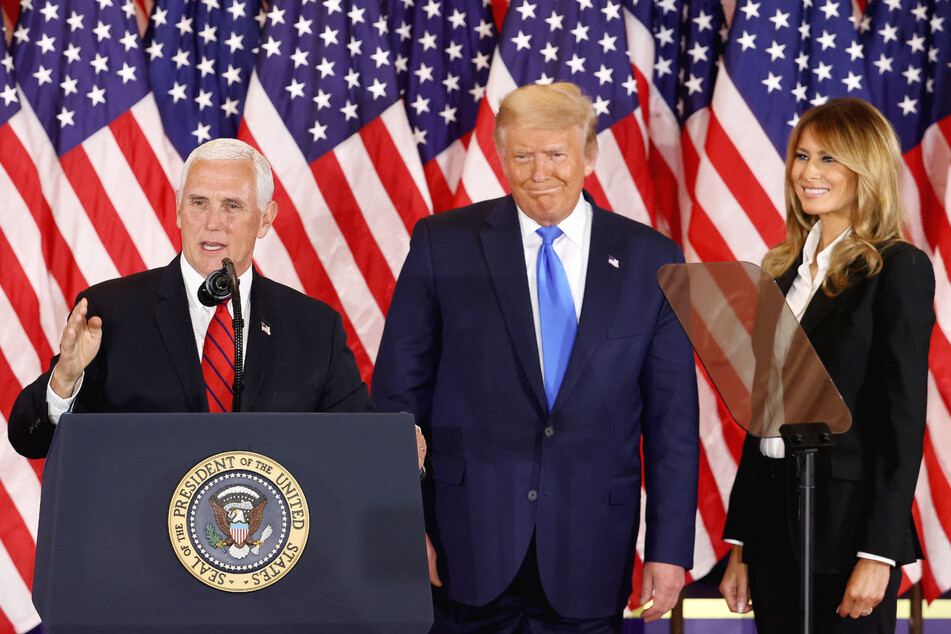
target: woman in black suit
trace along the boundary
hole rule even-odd
[[[857,98],[832,100],[805,113],[791,133],[786,160],[786,240],[768,251],[762,265],[774,277],[852,413],[852,428],[835,438],[835,447],[819,452],[816,471],[815,622],[816,632],[894,632],[900,566],[922,557],[911,510],[921,459],[925,425],[929,343],[934,320],[934,273],[928,256],[905,240],[900,196],[901,158],[899,143],[888,121],[873,107]],[[720,589],[734,613],[753,609],[758,631],[769,634],[801,631],[800,618],[796,460],[780,440],[747,436],[731,496],[724,539],[734,544]]]

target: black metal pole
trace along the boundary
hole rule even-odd
[[[814,603],[813,599],[814,529],[815,461],[817,450],[833,446],[832,436],[827,425],[823,423],[800,423],[796,424],[785,424],[780,427],[780,432],[786,444],[787,450],[792,450],[797,459],[799,504],[801,572],[800,583],[800,600],[802,621],[800,631],[804,634],[811,634],[814,630]]]
[[[241,408],[244,382],[243,381],[243,340],[244,322],[241,309],[241,299],[239,287],[239,280],[233,262],[228,258],[223,258],[222,263],[228,274],[232,303],[234,314],[233,318],[234,342],[234,380],[232,388],[233,393],[232,412],[240,412]]]
[[[815,465],[816,449],[806,449],[799,452],[800,462],[800,499],[801,554],[802,564],[801,587],[802,629],[803,634],[812,634],[814,627],[813,583],[814,521]]]

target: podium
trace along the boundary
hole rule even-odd
[[[91,414],[63,416],[45,466],[32,599],[49,632],[165,631],[196,632],[218,627],[225,631],[294,632],[426,632],[433,623],[413,417],[408,414]],[[202,560],[184,540],[181,518],[189,519]],[[246,477],[226,469],[249,464],[253,487],[232,479]],[[256,490],[273,493],[268,501],[250,511]],[[224,562],[225,572],[210,571],[208,562]],[[304,507],[309,517],[303,541],[300,534]],[[226,507],[221,517],[215,505]]]

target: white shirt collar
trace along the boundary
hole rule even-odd
[[[201,311],[202,309],[213,310],[213,307],[207,307],[200,303],[197,296],[198,290],[205,281],[205,277],[193,269],[182,253],[180,260],[181,269],[189,305],[190,312]],[[250,293],[253,277],[252,266],[239,277],[239,286],[243,316],[246,321],[249,315]],[[229,300],[229,310],[233,315],[233,308]]]
[[[803,249],[803,264],[809,265],[816,259],[819,270],[824,273],[828,268],[830,259],[835,246],[853,231],[851,225],[839,234],[823,251],[819,253],[817,259],[816,252],[821,237],[822,227],[822,222],[820,218],[813,226],[807,236]],[[821,279],[825,276],[816,275],[817,278]]]
[[[568,239],[577,245],[584,246],[586,220],[589,204],[582,195],[570,214],[557,225]],[[536,232],[540,225],[516,205],[523,242],[532,236],[540,242],[542,238]]]

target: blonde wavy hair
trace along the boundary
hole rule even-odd
[[[787,149],[785,175],[786,239],[768,251],[763,260],[763,267],[771,276],[778,277],[794,264],[802,249],[807,235],[819,218],[805,214],[792,182],[791,173],[801,135],[806,128],[835,160],[857,175],[857,189],[852,214],[852,232],[835,247],[831,255],[828,275],[823,283],[823,289],[828,296],[837,295],[849,285],[851,275],[875,276],[882,268],[881,250],[894,241],[905,241],[903,208],[900,195],[901,153],[899,142],[888,120],[876,109],[865,101],[855,98],[833,99],[805,112],[791,133]]]

